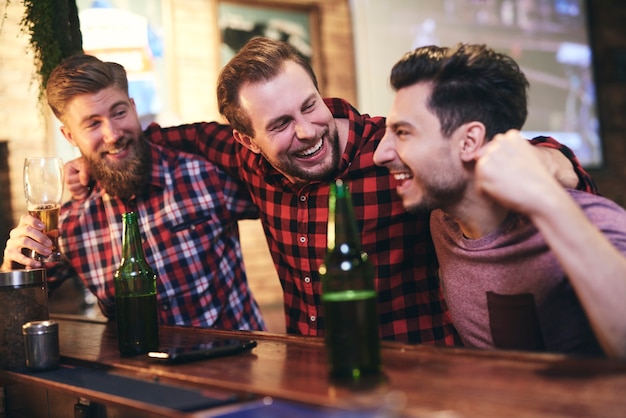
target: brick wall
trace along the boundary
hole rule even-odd
[[[8,145],[9,179],[11,186],[10,192],[5,194],[3,189],[3,198],[11,198],[13,213],[13,222],[17,222],[20,213],[25,213],[26,207],[23,191],[22,172],[24,157],[36,155],[49,155],[53,145],[47,135],[47,120],[45,116],[46,110],[38,104],[38,88],[32,54],[28,44],[28,39],[21,31],[19,23],[23,14],[23,4],[19,1],[11,1],[7,7],[4,1],[0,0],[0,8],[6,16],[0,27],[0,91],[0,139],[6,140]],[[4,237],[0,237],[0,244],[4,245]]]

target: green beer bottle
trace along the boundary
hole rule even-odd
[[[351,386],[358,386],[367,381],[371,382],[381,374],[380,355],[380,344],[376,303],[377,298],[374,282],[374,269],[366,254],[362,249],[349,190],[342,180],[337,180],[330,185],[327,253],[319,271],[321,279],[326,343],[330,376],[334,381],[347,383]]]
[[[156,275],[145,260],[136,212],[129,212],[122,215],[123,222],[122,255],[121,263],[115,273],[114,279],[116,306],[116,317],[119,351],[124,356],[143,354],[149,351],[158,349],[158,319],[156,293]]]

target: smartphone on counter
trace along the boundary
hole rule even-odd
[[[257,342],[253,340],[217,339],[208,342],[187,347],[180,347],[168,348],[157,351],[152,351],[148,353],[148,357],[152,359],[161,361],[172,364],[189,362],[208,359],[223,356],[230,355],[250,350],[256,346]]]

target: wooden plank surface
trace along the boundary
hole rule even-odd
[[[161,343],[165,346],[188,346],[204,342],[215,336],[257,340],[258,346],[248,353],[179,365],[160,364],[143,356],[121,359],[117,350],[114,323],[96,323],[59,319],[62,361],[66,364],[96,366],[114,373],[152,381],[172,383],[185,387],[236,393],[245,398],[269,396],[274,398],[345,409],[364,408],[369,410],[386,405],[408,417],[623,417],[626,412],[626,362],[617,360],[585,360],[556,355],[437,348],[423,345],[407,345],[385,342],[383,352],[384,382],[373,390],[355,391],[333,385],[327,377],[323,339],[250,332],[234,332],[174,327],[161,327]]]

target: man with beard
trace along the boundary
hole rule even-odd
[[[254,38],[245,45],[222,70],[218,82],[218,103],[220,111],[233,126],[204,123],[162,130],[148,130],[154,142],[202,155],[245,184],[258,207],[268,243],[284,293],[284,307],[287,333],[321,337],[325,328],[320,296],[321,288],[318,271],[326,253],[328,211],[329,181],[340,177],[350,185],[357,222],[361,232],[361,241],[375,267],[380,334],[382,338],[404,342],[450,345],[458,342],[440,291],[436,260],[427,224],[427,214],[412,215],[405,211],[395,191],[395,181],[385,169],[373,164],[373,153],[385,129],[385,118],[362,115],[343,99],[323,99],[319,91],[316,77],[309,63],[287,43],[264,38]],[[570,177],[574,186],[579,181],[570,164],[558,151],[545,148],[547,156],[559,173]],[[77,188],[71,191],[77,197],[84,197],[85,189],[81,190],[77,174],[67,180]],[[586,186],[593,184],[580,167],[575,165]],[[85,185],[88,176],[83,174],[82,181]]]
[[[386,167],[398,182],[397,191],[408,211],[416,213],[432,210],[430,225],[440,269],[440,277],[454,325],[466,346],[560,352],[582,355],[626,356],[626,308],[623,302],[626,291],[626,211],[613,202],[596,195],[563,188],[543,166],[519,132],[526,119],[528,81],[514,60],[483,45],[460,44],[453,48],[423,47],[407,54],[393,66],[390,81],[396,93],[387,122],[387,130],[374,155],[375,163]]]
[[[122,239],[122,214],[131,211],[138,212],[146,259],[157,273],[157,294],[159,317],[162,324],[231,329],[263,330],[265,326],[258,307],[248,287],[239,240],[237,220],[257,216],[257,209],[236,183],[210,163],[195,156],[158,147],[148,142],[150,138],[143,135],[133,99],[128,97],[128,82],[124,68],[118,64],[105,62],[89,55],[78,55],[66,59],[53,70],[47,83],[48,104],[62,124],[61,131],[65,138],[80,150],[84,164],[95,180],[89,199],[68,202],[62,206],[59,224],[61,235],[59,243],[65,261],[47,266],[49,283],[53,285],[76,274],[97,298],[103,314],[112,318],[115,311],[114,274],[120,262]],[[24,248],[45,255],[50,253],[50,241],[42,231],[43,223],[34,217],[25,214],[10,235],[4,254],[4,269],[16,263],[32,268],[41,267],[41,263],[21,253]]]

